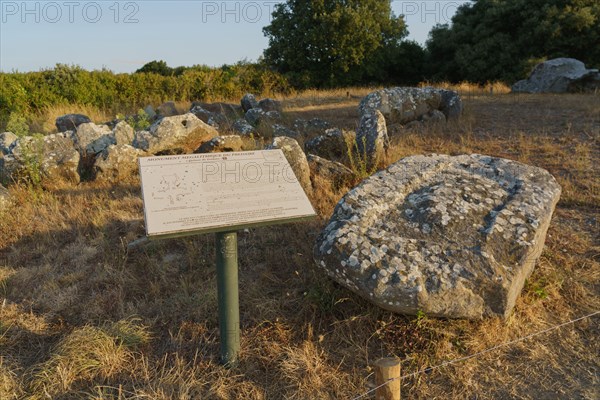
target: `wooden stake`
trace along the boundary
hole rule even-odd
[[[385,385],[376,390],[375,397],[376,400],[400,400],[401,392],[401,386],[400,377],[401,369],[400,360],[396,358],[384,358],[374,362],[376,378],[376,386]]]

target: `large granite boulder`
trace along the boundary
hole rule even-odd
[[[0,153],[4,154],[8,154],[10,151],[11,146],[17,141],[18,138],[19,137],[11,132],[4,132],[0,134]]]
[[[133,146],[146,152],[153,154],[160,154],[169,153],[173,154],[190,153],[197,148],[203,143],[219,135],[217,130],[203,122],[190,112],[186,114],[170,117],[166,117],[156,122],[146,131],[136,132]]]
[[[513,85],[512,91],[516,93],[559,93],[589,91],[600,89],[600,73],[598,69],[586,69],[584,63],[578,60],[570,58],[557,58],[538,64],[531,73],[528,79],[519,81]]]
[[[81,114],[69,114],[58,117],[56,120],[55,123],[58,132],[63,132],[76,130],[79,125],[92,122],[89,117]]]
[[[135,137],[135,132],[133,128],[125,121],[119,121],[113,129],[114,142],[118,145],[131,145]]]
[[[343,132],[338,128],[332,128],[326,130],[324,134],[315,137],[305,143],[305,149],[307,153],[311,153],[330,160],[340,160],[346,157],[348,150]]]
[[[384,116],[388,124],[405,124],[415,120],[421,119],[435,110],[441,111],[445,116],[447,120],[455,120],[459,118],[462,112],[462,102],[458,93],[454,91],[429,87],[422,88],[408,87],[397,87],[384,89],[368,94],[361,102],[359,106],[359,112],[361,116],[371,114],[376,110],[380,111]]]
[[[231,129],[235,132],[240,134],[244,136],[259,136],[254,127],[244,119],[239,119],[232,125]]]
[[[97,125],[93,123],[85,123],[78,126],[77,130],[72,135],[76,148],[78,149],[82,158],[86,159],[94,157],[110,145],[115,144],[115,137],[111,129],[105,125]]]
[[[293,124],[292,129],[299,133],[302,136],[308,137],[311,136],[316,136],[324,134],[328,129],[332,128],[332,126],[329,122],[319,118],[313,118],[309,120],[301,119],[296,119]]]
[[[310,170],[306,156],[304,152],[296,140],[288,137],[280,136],[282,137],[275,137],[272,142],[266,149],[281,149],[290,165],[297,179],[305,191],[308,195],[312,194],[312,187],[310,177]]]
[[[102,181],[114,183],[122,180],[135,174],[138,170],[138,158],[147,156],[146,152],[135,148],[127,144],[119,144],[115,145],[110,145],[99,154],[95,161],[93,169],[96,181]]]
[[[375,110],[370,113],[363,114],[359,122],[359,126],[356,135],[356,155],[360,164],[364,166],[367,171],[374,169],[385,155],[389,146],[389,140],[387,130],[386,121],[382,113],[378,110]]]
[[[222,114],[214,112],[207,110],[199,105],[195,105],[189,112],[193,114],[198,118],[207,124],[214,127],[218,129],[227,122],[227,118]]]
[[[546,170],[508,160],[481,155],[461,156],[432,155],[408,157],[365,180],[339,202],[328,224],[317,240],[314,250],[315,261],[337,282],[381,307],[394,312],[413,315],[421,312],[438,317],[478,319],[489,316],[507,317],[542,251],[548,226],[562,189]]]
[[[40,180],[47,186],[57,185],[63,183],[78,183],[80,179],[79,169],[80,159],[80,152],[76,149],[70,132],[63,132],[42,137],[35,137],[27,136],[19,139],[14,145],[10,154],[4,157],[3,170],[3,180],[17,181],[22,178],[27,179]]]

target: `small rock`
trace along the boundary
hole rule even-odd
[[[56,119],[55,124],[58,132],[75,131],[79,125],[92,122],[89,117],[81,114],[68,114],[59,117]]]
[[[131,145],[135,137],[135,133],[133,128],[125,121],[119,121],[113,129],[113,133],[115,140],[115,144],[120,145]]]
[[[248,93],[242,97],[241,102],[242,109],[244,113],[248,112],[249,110],[259,108],[259,104],[256,98],[253,94]]]

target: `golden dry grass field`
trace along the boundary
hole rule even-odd
[[[219,345],[213,235],[207,235],[154,242],[147,247],[129,251],[126,244],[144,235],[142,200],[137,176],[115,187],[90,182],[50,190],[14,185],[9,188],[13,202],[0,212],[0,399],[354,399],[374,386],[372,363],[383,356],[401,357],[403,374],[409,374],[507,342],[600,310],[600,103],[599,95],[522,95],[465,93],[465,115],[459,124],[396,136],[386,165],[408,155],[427,153],[481,153],[508,158],[549,169],[564,189],[550,227],[544,251],[509,319],[469,321],[400,316],[378,309],[333,283],[315,267],[311,257],[313,243],[346,189],[333,190],[328,182],[319,182],[311,199],[320,216],[315,222],[255,229],[239,234],[242,347],[239,367],[227,370],[218,364]],[[402,381],[403,399],[600,399],[600,318],[596,317],[445,367],[408,377]],[[287,118],[324,118],[345,129],[356,129],[358,103],[366,90],[352,90],[306,93],[283,99]]]

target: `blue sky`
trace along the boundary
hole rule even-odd
[[[262,33],[262,28],[270,23],[270,14],[274,6],[281,1],[267,0],[246,1],[218,0],[213,1],[197,0],[90,1],[70,0],[44,1],[0,0],[0,71],[34,71],[53,66],[57,63],[76,64],[88,69],[108,68],[116,72],[132,72],[151,60],[164,60],[171,66],[202,64],[217,66],[245,59],[253,62],[261,55],[268,42]],[[392,4],[395,14],[405,14],[411,38],[423,44],[431,27],[436,23],[448,22],[460,4],[468,3],[464,0],[418,1],[395,0]]]

